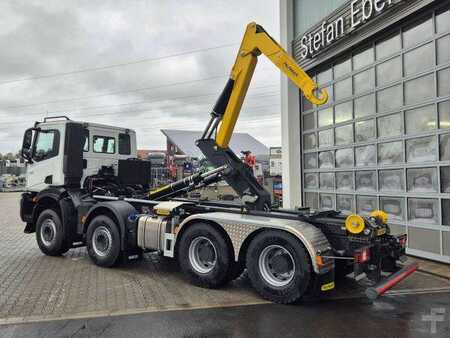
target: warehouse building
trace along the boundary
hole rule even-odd
[[[280,10],[281,20],[281,40],[302,67],[329,93],[330,99],[326,105],[317,107],[304,100],[296,88],[282,78],[282,127],[284,204],[291,207],[302,204],[315,208],[338,209],[353,213],[368,214],[371,210],[382,209],[388,213],[394,232],[407,232],[409,236],[408,253],[427,258],[450,263],[450,1],[414,0],[357,0],[353,1],[333,0],[282,0]]]

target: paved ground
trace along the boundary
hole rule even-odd
[[[114,319],[99,319],[108,316],[121,318],[133,329],[133,318],[148,318],[158,322],[161,315],[165,318],[160,326],[172,329],[172,319],[193,315],[197,326],[203,327],[203,321],[205,311],[215,318],[214,314],[227,317],[231,312],[238,325],[245,326],[237,314],[249,308],[259,321],[265,310],[274,312],[273,320],[277,319],[278,307],[262,300],[251,288],[247,279],[243,277],[222,290],[208,290],[195,287],[184,281],[174,261],[149,255],[143,261],[112,269],[103,269],[91,264],[84,248],[72,250],[63,257],[47,257],[40,252],[36,244],[34,235],[23,234],[23,225],[19,218],[18,202],[19,194],[13,193],[0,193],[0,326],[0,336],[4,332],[26,332],[26,326],[3,326],[7,324],[13,324],[48,321],[60,319],[54,328],[65,323],[71,328],[87,321],[66,321],[70,319],[99,317],[98,323],[116,323]],[[397,295],[394,301],[410,298],[404,295],[413,292],[450,292],[450,280],[417,272],[410,278],[398,285],[391,295]],[[314,303],[313,307],[330,306],[338,299],[349,307],[353,302],[367,305],[365,300],[358,299],[348,300],[350,296],[355,296],[356,285],[348,283],[321,303]],[[214,308],[250,305],[265,304],[265,306],[245,307],[238,310],[211,310]],[[194,334],[193,328],[185,327],[176,320],[173,329],[180,333],[185,329]],[[303,311],[310,306],[282,307],[294,313]],[[117,317],[132,313],[154,313],[141,317]],[[441,293],[435,300],[450,299],[450,293]],[[189,309],[183,313],[167,310]],[[377,302],[366,309],[374,308]],[[167,315],[157,314],[162,311]],[[97,321],[90,319],[91,324]],[[421,309],[428,311],[426,306]]]

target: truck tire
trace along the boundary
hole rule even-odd
[[[67,252],[69,248],[64,237],[64,231],[63,226],[60,215],[53,209],[45,209],[40,213],[36,223],[36,239],[39,247],[42,252],[47,255],[52,256],[59,256]]]
[[[89,224],[87,232],[87,241],[86,243],[89,256],[96,265],[103,267],[111,267],[119,262],[121,251],[120,238],[120,234],[116,224],[111,218],[105,215],[101,215],[95,217]]]
[[[229,282],[233,277],[234,261],[229,247],[223,235],[211,225],[203,223],[197,223],[190,226],[183,234],[177,252],[178,261],[182,271],[192,284],[202,287],[211,288],[218,288]]]
[[[303,246],[296,238],[286,232],[270,230],[262,233],[253,239],[248,248],[246,259],[246,264],[249,278],[253,286],[262,297],[273,302],[284,304],[290,304],[299,301],[308,289],[311,279],[311,266],[310,259]]]

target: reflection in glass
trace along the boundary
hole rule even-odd
[[[335,79],[336,79],[346,74],[351,72],[351,61],[352,60],[348,59],[334,66],[334,73]]]
[[[336,145],[340,145],[353,143],[353,124],[348,124],[350,125],[347,125],[335,128]]]
[[[405,49],[406,48],[416,44],[427,39],[431,37],[433,33],[433,27],[431,18],[426,20],[415,24],[411,27],[404,30],[403,35],[403,39]]]
[[[412,80],[405,82],[405,98],[406,104],[413,104],[421,102],[435,97],[435,93],[434,74],[430,74],[425,76]]]
[[[438,104],[439,118],[440,129],[446,129],[450,128],[450,101],[446,101]]]
[[[445,134],[440,136],[440,160],[443,161],[449,161],[450,159],[450,134]]]
[[[422,107],[416,109],[405,111],[406,126],[406,130],[407,134],[413,134],[419,132],[427,131],[436,129],[437,123],[436,119],[435,106],[431,105]]]
[[[369,116],[375,114],[375,98],[374,94],[370,94],[359,98],[354,100],[355,114],[355,118],[360,118],[365,116]]]
[[[321,110],[318,111],[318,126],[321,127],[327,126],[333,124],[333,109],[334,108],[331,107]]]
[[[336,202],[336,209],[344,213],[349,213],[349,214],[354,212],[354,200],[352,195],[337,195]]]
[[[303,130],[307,130],[314,129],[315,127],[315,113],[313,112],[314,113],[307,114],[303,116]]]
[[[356,165],[360,167],[363,166],[371,166],[376,165],[376,150],[375,145],[370,145],[362,147],[358,147],[355,149],[356,155]]]
[[[437,48],[438,64],[442,64],[447,63],[450,61],[450,34],[444,37],[440,38],[437,42]]]
[[[357,70],[366,66],[370,64],[374,61],[374,50],[371,46],[370,48],[358,53],[353,56],[353,64],[354,70]]]
[[[392,110],[399,107],[403,104],[403,100],[402,87],[401,85],[391,87],[387,88],[378,92],[377,93],[377,99],[378,111],[380,112]]]
[[[378,118],[378,135],[381,137],[387,137],[398,136],[402,134],[402,119],[400,113],[392,114],[392,115],[385,116]]]
[[[351,172],[336,172],[336,184],[337,190],[348,191],[353,191],[354,187],[353,182],[353,173]]]
[[[420,224],[439,224],[438,199],[409,198],[408,201],[408,218],[410,222]]]
[[[305,193],[305,205],[313,209],[318,209],[318,193],[306,192]]]
[[[304,163],[305,169],[313,169],[317,168],[317,153],[309,153],[304,155],[305,165]]]
[[[396,57],[378,65],[377,65],[376,69],[377,79],[377,86],[381,86],[397,80],[401,79],[402,75],[402,66],[401,57]]]
[[[334,190],[334,173],[320,173],[320,189],[333,190]]]
[[[323,209],[327,210],[334,209],[334,195],[330,194],[320,194],[320,208]]]
[[[383,41],[378,42],[376,45],[376,56],[378,60],[382,59],[395,53],[400,51],[401,49],[401,42],[400,35],[396,35],[387,39]]]
[[[434,137],[422,137],[424,138],[410,139],[406,141],[406,149],[407,161],[412,163],[417,162],[437,161],[437,155],[436,142]]]
[[[331,68],[318,73],[317,77],[317,81],[319,85],[320,86],[325,84],[331,81],[332,79],[332,70]]]
[[[439,33],[445,32],[450,30],[450,9],[445,11],[444,11],[436,15],[437,31]]]
[[[352,79],[351,77],[346,79],[335,83],[334,92],[336,101],[352,96]]]
[[[318,180],[318,174],[316,173],[308,173],[306,174],[305,175],[305,188],[310,189],[316,189],[319,187]]]
[[[312,134],[305,134],[304,137],[304,148],[305,150],[309,150],[315,148],[316,146],[316,137],[315,133],[310,133]]]
[[[334,160],[333,151],[328,151],[324,152],[320,152],[319,155],[319,168],[333,168],[334,166]]]
[[[438,95],[441,97],[450,95],[450,68],[448,68],[438,72]]]
[[[405,186],[404,181],[403,170],[399,169],[393,170],[379,170],[379,183],[380,191],[386,192],[403,191]]]
[[[329,130],[325,130],[319,131],[319,147],[326,147],[333,146],[334,142],[333,135],[333,129],[327,129]]]
[[[392,142],[380,144],[378,146],[378,163],[383,165],[399,163],[403,162],[403,153],[402,144],[401,140],[396,142]]]
[[[378,209],[377,206],[377,199],[376,197],[368,196],[357,196],[357,213],[363,215],[368,215],[373,211]]]
[[[374,76],[373,69],[369,69],[365,71],[360,73],[359,73],[354,76],[354,85],[355,89],[354,91],[355,95],[368,91],[374,88]]]
[[[353,167],[354,163],[353,162],[353,150],[354,149],[351,148],[347,149],[342,149],[336,150],[336,155],[335,153],[336,159],[336,167],[339,168],[344,168]]]
[[[388,215],[390,221],[395,222],[395,221],[400,222],[404,221],[405,207],[405,202],[403,198],[389,197],[381,197],[380,200],[380,209],[386,212]]]
[[[408,191],[413,192],[438,192],[437,172],[436,168],[412,168],[407,170],[407,185]]]
[[[404,65],[406,76],[412,75],[417,73],[422,72],[433,66],[434,66],[434,47],[432,43],[428,44],[420,47],[408,52],[404,56]]]
[[[356,174],[356,190],[359,191],[376,191],[376,171],[357,171]]]
[[[335,124],[347,121],[352,119],[352,112],[353,108],[352,101],[347,101],[347,102],[339,104],[335,106]]]
[[[302,112],[308,111],[309,110],[313,108],[313,104],[308,100],[306,99],[304,95],[302,95]]]
[[[356,128],[355,133],[357,142],[365,142],[369,140],[373,139],[376,137],[375,132],[375,121],[376,120],[372,119],[371,120],[361,121],[356,123],[355,128]]]
[[[441,192],[444,193],[450,193],[450,166],[445,166],[447,167],[441,167],[440,170],[441,174],[440,178],[441,182]]]
[[[449,225],[450,227],[450,199],[442,199],[442,224],[445,225]]]

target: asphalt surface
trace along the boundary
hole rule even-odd
[[[62,320],[18,325],[0,326],[0,336],[31,337],[40,337],[53,336],[60,337],[77,336],[125,337],[295,337],[450,337],[450,293],[415,295],[387,296],[372,303],[365,299],[330,300],[319,302],[311,302],[298,305],[287,306],[271,304],[195,310],[170,311],[132,315],[73,320]],[[427,318],[433,311],[438,312],[435,331]]]

